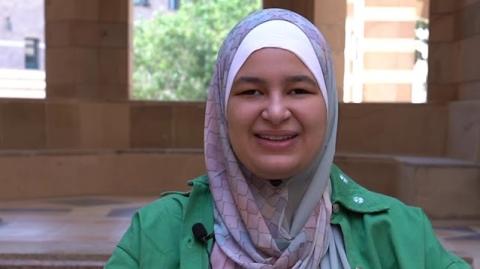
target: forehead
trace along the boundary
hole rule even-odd
[[[239,71],[235,77],[235,79],[244,75],[253,76],[277,74],[280,75],[305,75],[314,78],[312,72],[296,54],[288,50],[277,48],[262,48],[249,55],[239,70]]]

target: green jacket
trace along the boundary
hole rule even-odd
[[[408,269],[429,268],[433,269],[448,268],[471,268],[463,260],[446,251],[438,241],[428,219],[421,209],[407,206],[393,198],[369,191],[357,184],[334,165],[331,172],[333,210],[331,223],[340,225],[344,239],[347,257],[352,268],[372,269],[377,268],[399,268]],[[208,268],[209,262],[206,247],[194,239],[191,228],[196,223],[201,222],[209,232],[213,232],[213,204],[206,175],[191,181],[192,190],[188,193],[171,193],[139,210],[132,219],[132,223],[116,248],[106,266],[107,269],[134,268]],[[207,248],[212,249],[211,239]]]

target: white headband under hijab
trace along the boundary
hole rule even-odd
[[[244,38],[239,46],[233,59],[228,73],[225,96],[225,109],[226,109],[233,81],[240,68],[251,54],[259,49],[268,47],[285,49],[293,53],[304,63],[314,76],[319,86],[328,112],[328,101],[324,76],[320,65],[314,50],[308,38],[302,30],[294,24],[284,20],[270,20],[259,25],[251,30]]]

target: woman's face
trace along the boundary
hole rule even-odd
[[[319,151],[324,139],[326,124],[326,108],[324,99],[314,77],[310,71],[296,55],[289,51],[277,48],[263,48],[251,54],[238,72],[234,80],[230,94],[227,109],[228,133],[234,152],[243,165],[256,176],[267,179],[284,179],[297,174],[308,167]]]

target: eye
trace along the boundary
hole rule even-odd
[[[310,90],[309,90],[302,88],[295,88],[293,89],[288,93],[292,95],[311,94]]]
[[[246,95],[257,96],[262,94],[259,90],[255,89],[247,89],[249,90],[245,90],[238,92],[238,95]]]

